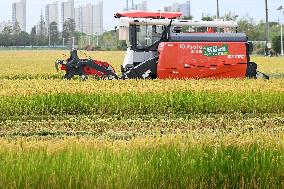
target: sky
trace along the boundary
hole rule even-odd
[[[231,11],[242,17],[246,16],[253,17],[256,22],[260,20],[265,20],[265,0],[219,0],[220,8],[220,16]],[[125,0],[104,0],[104,29],[108,30],[113,28],[118,24],[117,20],[113,17],[114,13],[121,11],[126,6]],[[56,1],[60,3],[65,0],[27,0],[27,30],[29,31],[39,20],[40,15],[46,4]],[[191,11],[194,19],[199,19],[202,17],[202,13],[212,15],[216,15],[216,0],[191,0]],[[284,15],[276,10],[280,5],[284,5],[284,0],[268,0],[269,8],[269,17],[270,21],[276,21],[280,20],[280,22],[284,23]],[[16,0],[0,0],[0,21],[5,21],[12,20],[12,4]],[[187,0],[148,0],[148,9],[153,10],[163,10],[163,7],[167,6],[175,2],[183,3]],[[89,3],[95,3],[97,0],[75,0],[75,7],[81,5]],[[136,4],[139,3],[143,0],[134,0]]]

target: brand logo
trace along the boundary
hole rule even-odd
[[[213,56],[220,56],[229,55],[229,52],[228,45],[224,44],[225,45],[220,46],[222,47],[218,46],[205,46],[203,49],[203,55],[206,56],[210,57]]]

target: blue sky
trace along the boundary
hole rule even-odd
[[[253,18],[257,21],[265,19],[265,0],[219,0],[220,5],[220,9],[221,15],[225,13],[230,11],[234,12],[242,17],[248,15]],[[105,29],[112,29],[117,23],[115,19],[113,18],[113,14],[122,10],[125,6],[125,0],[104,0],[104,24]],[[57,1],[61,2],[64,0],[27,0],[27,25],[28,31],[39,19],[40,14],[42,9],[44,10],[45,5],[52,2]],[[195,19],[200,19],[203,12],[207,14],[214,15],[216,14],[216,0],[191,0],[192,7],[191,10],[193,15]],[[269,4],[269,12],[271,21],[278,21],[279,18],[282,23],[284,23],[284,17],[282,13],[282,15],[276,10],[280,5],[284,5],[284,0],[268,0]],[[11,20],[12,18],[12,3],[16,0],[1,0],[0,7],[0,21]],[[155,10],[162,10],[164,6],[170,5],[174,2],[183,2],[186,0],[148,0],[148,9]],[[84,4],[91,2],[95,2],[97,0],[75,0],[75,5]],[[140,3],[142,0],[135,0],[135,3]]]

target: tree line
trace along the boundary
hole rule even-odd
[[[247,15],[240,18],[238,17],[240,16],[234,13],[230,12],[221,17],[221,19],[228,21],[233,20],[238,22],[238,32],[241,32],[246,33],[250,41],[254,41],[257,42],[254,47],[254,53],[259,54],[263,54],[265,50],[266,45],[265,40],[266,42],[266,24],[264,20],[262,20],[257,23],[253,18],[248,15]],[[269,35],[270,33],[269,39],[272,44],[272,48],[275,52],[276,53],[280,54],[281,48],[280,24],[277,22],[269,22]],[[203,17],[203,20],[212,20],[216,18],[216,16],[212,16],[208,15]]]
[[[58,24],[54,21],[47,26],[42,15],[40,21],[37,26],[32,27],[30,34],[29,32],[21,31],[18,21],[12,26],[6,26],[0,34],[0,46],[8,47],[11,46],[54,46],[63,45],[63,39],[65,39],[65,45],[70,45],[72,37],[74,37],[78,40],[81,33],[75,31],[75,20],[71,19],[66,20],[63,25],[63,31],[59,33]]]
[[[40,20],[39,25],[32,28],[30,33],[25,32],[21,30],[19,25],[17,22],[12,26],[6,26],[0,35],[0,46],[8,47],[11,46],[59,46],[64,45],[67,47],[71,47],[72,43],[72,38],[75,37],[75,43],[79,48],[91,50],[124,50],[126,47],[126,43],[119,41],[118,34],[114,30],[105,32],[101,35],[97,36],[89,36],[85,34],[76,31],[76,25],[74,19],[69,19],[64,22],[63,27],[63,31],[59,33],[58,24],[55,22],[51,22],[47,28],[43,16],[41,16]],[[251,41],[266,41],[266,36],[265,31],[266,25],[264,21],[256,23],[253,18],[249,17],[248,15],[240,18],[235,14],[230,12],[222,17],[223,20],[234,20],[238,22],[239,26],[237,31],[246,33]],[[270,22],[270,39],[272,42],[274,51],[280,54],[280,25],[276,22]],[[255,52],[261,54],[263,53],[265,47],[264,43],[258,43],[255,47]],[[217,17],[211,16],[204,16],[202,20],[213,20]],[[90,37],[91,37],[92,43],[90,43]],[[190,17],[185,19],[191,19]]]
[[[21,30],[18,22],[15,23],[14,26],[6,26],[0,34],[0,46],[5,47],[17,46],[21,46],[26,47],[26,46],[37,47],[46,46],[55,47],[62,46],[60,47],[72,48],[73,37],[78,48],[90,50],[126,50],[126,43],[119,41],[118,33],[114,30],[105,32],[100,35],[88,35],[76,31],[76,25],[74,19],[69,19],[64,22],[63,27],[63,31],[59,32],[58,24],[55,22],[50,23],[47,28],[43,16],[41,16],[40,21],[38,25],[33,27],[30,33]],[[90,37],[92,42],[90,45]]]

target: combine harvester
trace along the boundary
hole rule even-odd
[[[77,50],[71,50],[71,56],[67,61],[56,60],[56,68],[61,64],[61,69],[66,71],[65,79],[70,79],[77,75],[81,76],[84,79],[91,76],[107,79],[187,79],[216,78],[214,79],[232,78],[260,78],[269,79],[268,76],[257,71],[257,64],[250,61],[250,55],[253,48],[252,43],[248,41],[248,37],[243,33],[237,33],[237,23],[233,21],[207,21],[181,20],[177,19],[183,14],[178,12],[159,12],[131,11],[114,14],[119,20],[119,36],[120,40],[126,40],[128,47],[121,70],[122,76],[118,77],[111,65],[105,62],[90,59],[78,59]],[[193,28],[201,28],[206,29],[206,32],[181,32],[186,30],[182,27]],[[222,33],[213,32],[214,30],[227,31]]]

